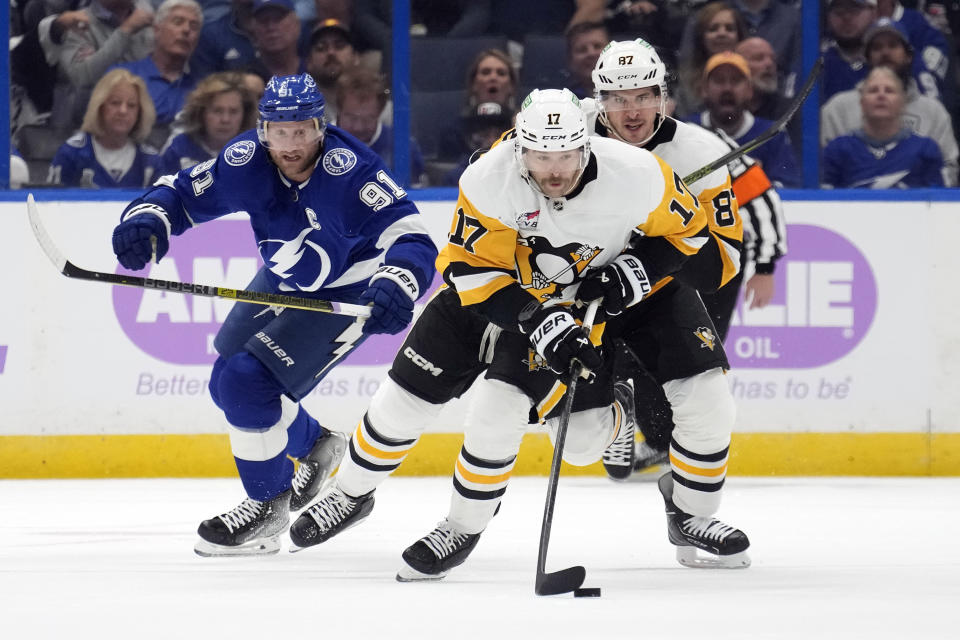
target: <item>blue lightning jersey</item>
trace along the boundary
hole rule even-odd
[[[162,170],[164,174],[173,174],[215,157],[213,153],[209,151],[199,144],[189,135],[185,133],[181,133],[172,138],[161,155]]]
[[[943,161],[939,148],[933,140],[913,134],[905,129],[891,140],[879,141],[870,138],[860,130],[848,135],[839,137],[830,142],[823,151],[823,182],[825,187],[846,188],[868,188],[872,189],[938,187],[944,186],[942,176]]]
[[[48,183],[71,187],[94,188],[141,188],[149,185],[160,170],[160,158],[156,151],[148,145],[133,143],[131,163],[122,169],[113,168],[102,165],[95,150],[92,136],[83,132],[78,132],[69,138],[58,150],[52,160],[48,175]]]
[[[154,188],[126,208],[124,219],[143,203],[154,203],[166,211],[172,235],[179,235],[192,226],[235,212],[247,212],[274,291],[353,303],[357,302],[372,275],[384,264],[409,270],[416,279],[419,293],[425,292],[433,276],[437,249],[427,232],[416,207],[389,175],[381,160],[368,147],[337,127],[329,126],[313,174],[302,183],[291,182],[280,172],[258,140],[256,131],[246,131],[231,141],[217,157],[170,176],[163,176]]]

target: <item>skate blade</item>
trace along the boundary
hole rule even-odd
[[[678,562],[685,567],[705,569],[742,569],[751,566],[751,559],[746,551],[724,556],[709,554],[705,552],[700,553],[696,547],[690,546],[678,546],[676,550],[676,557]]]
[[[314,544],[303,547],[297,545],[292,539],[288,548],[289,553],[296,553],[322,544],[365,521],[369,516],[369,512],[367,515],[356,520],[342,529],[334,535]]]
[[[417,582],[438,581],[444,578],[448,572],[442,572],[438,574],[429,574],[423,573],[405,564],[398,572],[396,576],[396,580],[403,583],[412,582]]]
[[[220,545],[201,539],[195,545],[194,550],[196,554],[202,557],[234,557],[268,555],[279,553],[280,545],[279,535],[266,539],[260,539],[236,546],[230,546]]]

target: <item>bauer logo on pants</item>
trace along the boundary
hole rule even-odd
[[[731,328],[724,345],[732,368],[809,368],[821,366],[837,360],[851,352],[867,334],[877,312],[877,286],[872,268],[863,254],[851,241],[835,232],[819,226],[795,224],[788,226],[788,254],[778,262],[775,274],[775,296],[766,308],[750,310],[741,299],[735,311]]]

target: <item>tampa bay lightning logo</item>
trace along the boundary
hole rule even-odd
[[[325,170],[332,175],[342,175],[350,171],[357,163],[357,158],[355,154],[347,148],[333,148],[324,155],[322,163]]]
[[[233,166],[241,166],[249,162],[253,157],[256,147],[253,141],[248,140],[244,140],[235,143],[226,148],[223,153],[224,158],[227,163]]]
[[[331,261],[328,253],[318,244],[306,238],[315,229],[308,227],[303,229],[297,237],[288,241],[272,239],[265,240],[260,243],[261,253],[270,270],[285,281],[290,290],[295,289],[306,292],[318,290],[330,275]],[[305,276],[310,282],[305,283],[294,281]],[[281,245],[270,255],[271,245]]]

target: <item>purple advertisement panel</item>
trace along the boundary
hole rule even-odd
[[[751,310],[740,300],[725,346],[732,368],[785,368],[796,369],[822,366],[839,359],[852,351],[868,332],[877,311],[877,285],[871,266],[857,247],[845,237],[819,226],[796,224],[788,226],[788,254],[778,262],[775,274],[775,297],[765,309]]]
[[[216,357],[212,341],[232,305],[230,301],[176,293],[118,286],[113,289],[114,309],[123,331],[142,350],[153,357],[166,362],[185,365],[212,364]],[[261,264],[248,220],[222,220],[211,224],[201,225],[171,239],[169,252],[158,264],[151,267],[150,275],[154,278],[224,287],[227,282],[242,287],[250,281]],[[117,273],[132,273],[117,265]]]
[[[233,304],[229,301],[178,293],[116,286],[112,294],[115,313],[124,332],[142,351],[161,361],[185,365],[212,364],[217,357],[212,345],[213,339]],[[249,222],[245,220],[222,220],[211,224],[200,225],[171,240],[169,253],[149,271],[152,278],[217,286],[246,286],[262,264],[258,254]],[[397,335],[380,335],[371,337],[341,364],[371,366],[391,363],[405,336],[405,332]],[[6,349],[0,346],[0,371]],[[436,276],[430,291],[439,286],[441,279]],[[132,273],[117,265],[117,273]],[[420,300],[429,299],[429,294]]]
[[[0,345],[0,374],[4,373],[5,365],[6,360],[8,347],[5,345]]]

